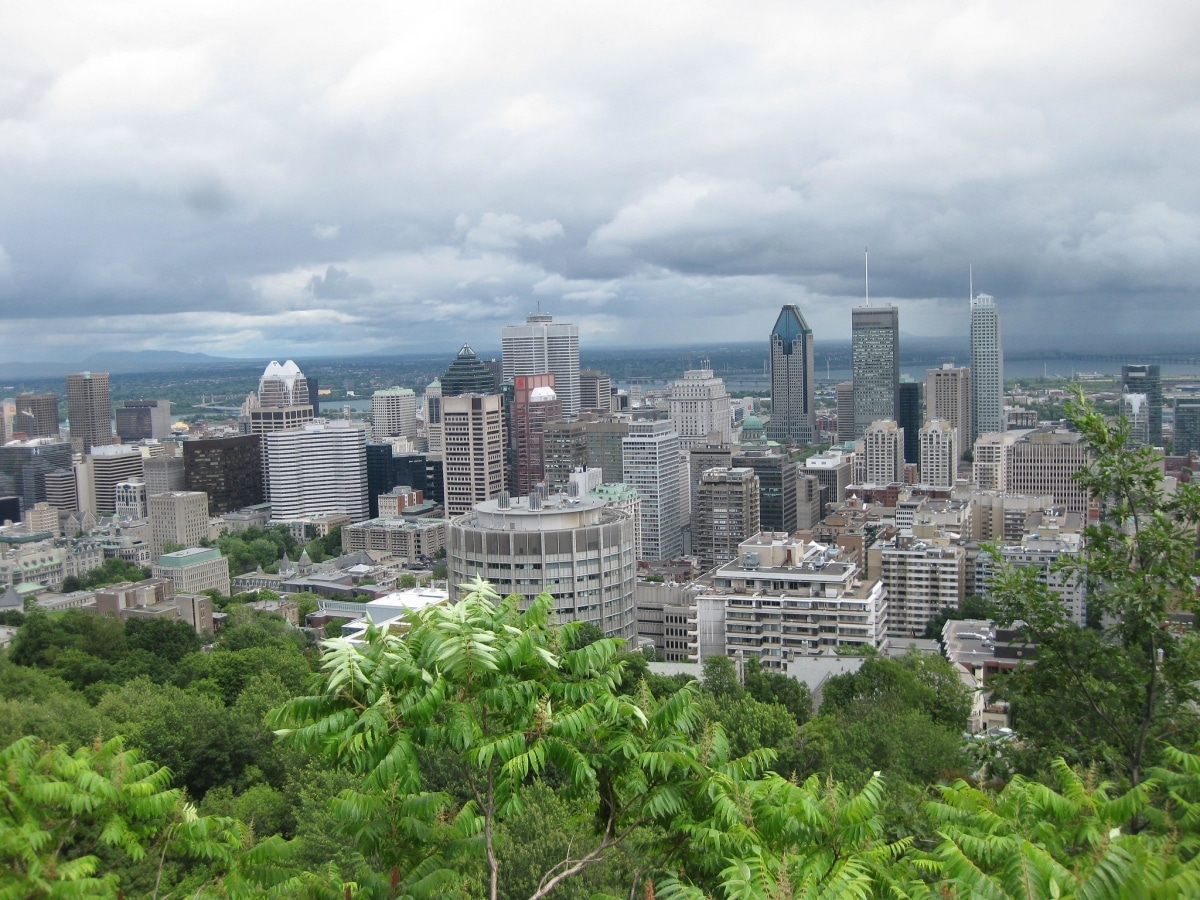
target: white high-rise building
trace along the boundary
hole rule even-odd
[[[920,476],[922,482],[930,487],[950,489],[954,486],[957,474],[958,446],[958,429],[946,420],[934,418],[926,422],[919,432]]]
[[[300,428],[265,435],[269,477],[267,494],[272,506],[272,518],[280,522],[325,513],[342,513],[357,521],[368,517],[365,432],[342,420],[312,422]]]
[[[464,394],[457,396],[441,398],[444,441],[443,457],[445,514],[448,518],[468,513],[479,503],[498,498],[506,488],[506,438],[504,429],[503,396],[498,394]]]
[[[683,378],[673,383],[668,400],[669,414],[685,451],[694,446],[710,443],[728,444],[732,442],[731,407],[730,398],[723,379],[714,376],[710,368],[685,371]],[[719,439],[711,438],[714,433],[719,435]]]
[[[629,433],[623,440],[623,463],[624,483],[635,489],[641,501],[641,538],[638,559],[667,560],[681,556],[683,551],[683,526],[687,518],[689,504],[685,495],[687,465],[678,434],[670,421],[636,421],[629,424]]]
[[[538,312],[528,315],[524,324],[504,327],[502,331],[502,376],[505,381],[513,381],[517,376],[551,373],[555,376],[554,389],[562,404],[564,417],[571,420],[578,417],[580,404],[579,328],[574,324],[554,323],[552,316]]]
[[[416,395],[410,388],[392,387],[387,389],[375,391],[372,397],[372,412],[373,438],[378,442],[390,437],[404,437],[414,442],[417,435],[416,406]]]
[[[1005,431],[1006,426],[1003,397],[1004,387],[1000,318],[993,297],[985,294],[979,294],[971,299],[971,387],[972,443],[982,434]]]
[[[873,422],[864,433],[864,483],[870,484],[885,485],[904,481],[904,432],[893,419],[886,419]]]

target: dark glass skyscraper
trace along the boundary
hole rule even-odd
[[[922,401],[922,383],[913,381],[901,381],[898,386],[897,424],[904,430],[904,456],[907,463],[919,463],[920,451],[920,430],[924,422],[924,405]]]
[[[899,380],[899,311],[897,307],[873,307],[865,306],[852,309],[852,353],[855,436],[860,438],[873,421],[886,419],[896,420]]]
[[[495,374],[487,364],[480,360],[469,345],[464,344],[440,381],[442,397],[451,397],[469,393],[488,394],[496,393],[497,383]]]
[[[1148,444],[1155,447],[1163,446],[1162,416],[1163,400],[1160,365],[1133,364],[1121,366],[1122,394],[1145,394],[1149,406],[1148,423],[1149,427]]]
[[[770,334],[772,412],[767,427],[767,437],[784,445],[812,443],[815,435],[813,334],[796,305],[786,305],[782,309]]]
[[[259,435],[251,434],[219,438],[187,441],[183,443],[183,466],[186,491],[204,491],[208,496],[209,514],[217,515],[235,511],[263,502],[265,496]]]

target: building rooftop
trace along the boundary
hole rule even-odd
[[[223,556],[217,548],[189,548],[161,555],[155,565],[169,567],[181,567],[219,559]]]

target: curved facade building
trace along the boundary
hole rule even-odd
[[[477,575],[489,581],[501,595],[518,594],[530,600],[543,592],[553,594],[559,623],[579,620],[594,622],[607,636],[634,639],[636,631],[634,592],[636,577],[635,524],[629,513],[606,506],[601,498],[555,495],[543,500],[536,494],[530,498],[498,499],[478,503],[471,512],[451,520],[447,534],[447,562],[451,599],[456,600],[463,592],[461,587]]]

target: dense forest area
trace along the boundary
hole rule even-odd
[[[991,597],[999,621],[1025,621],[1039,660],[990,687],[1013,704],[1016,740],[966,740],[963,734],[972,699],[952,666],[937,656],[876,657],[825,684],[819,709],[802,683],[748,664],[740,681],[729,659],[707,659],[702,682],[652,675],[645,659],[586,624],[555,625],[548,595],[524,610],[479,582],[459,604],[425,608],[401,631],[371,632],[362,648],[337,638],[318,644],[280,619],[230,599],[227,626],[211,640],[178,623],[29,610],[10,617],[21,629],[0,663],[0,898],[54,897],[603,898],[674,900],[827,897],[1179,897],[1200,895],[1200,761],[1196,712],[1200,662],[1194,629],[1170,613],[1194,608],[1200,494],[1189,486],[1163,497],[1150,455],[1127,448],[1126,431],[1077,401],[1071,415],[1094,449],[1096,464],[1081,476],[1107,512],[1090,530],[1086,575],[1101,628],[1074,627],[1030,569],[1001,571]]]

